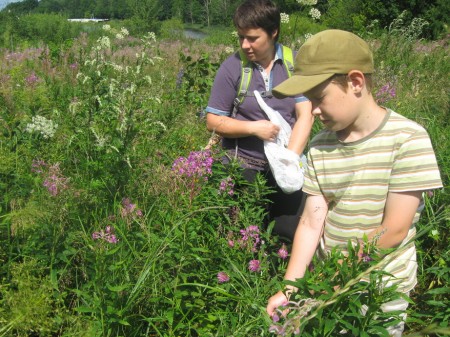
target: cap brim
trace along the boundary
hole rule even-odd
[[[294,75],[277,86],[273,88],[272,92],[275,97],[280,98],[299,95],[308,91],[325,81],[334,75],[334,73],[329,74],[323,74],[306,76],[300,75]]]

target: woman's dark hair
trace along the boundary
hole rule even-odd
[[[270,37],[274,32],[278,32],[275,38],[275,42],[278,38],[280,33],[280,14],[279,10],[274,3],[269,0],[247,0],[236,9],[233,20],[234,24],[237,29],[247,29],[262,28]]]

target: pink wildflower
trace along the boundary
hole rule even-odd
[[[225,283],[229,281],[230,279],[227,273],[222,271],[217,274],[218,283]]]
[[[260,261],[258,260],[252,260],[249,263],[249,265],[248,269],[252,272],[259,272],[261,267],[260,265]]]
[[[283,244],[281,248],[277,251],[279,252],[277,253],[280,258],[284,260],[285,259],[288,257],[288,252],[286,246]]]
[[[93,232],[92,234],[92,238],[95,240],[96,240],[100,239],[112,244],[116,244],[119,241],[117,237],[116,237],[114,233],[113,235],[114,229],[112,226],[106,226],[105,230],[101,230],[97,232]]]

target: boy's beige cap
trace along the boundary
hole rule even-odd
[[[295,59],[295,66],[293,76],[283,82],[272,90],[275,96],[281,97],[290,96],[294,96],[308,91],[331,77],[335,74],[346,74],[351,70],[358,70],[364,73],[374,73],[373,57],[370,48],[366,42],[354,34],[346,31],[338,30],[325,30],[314,35],[303,44],[299,50]]]

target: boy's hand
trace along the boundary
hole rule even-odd
[[[278,307],[286,306],[288,303],[288,299],[285,294],[281,291],[280,291],[274,295],[269,299],[268,304],[266,310],[270,317],[272,317]]]

